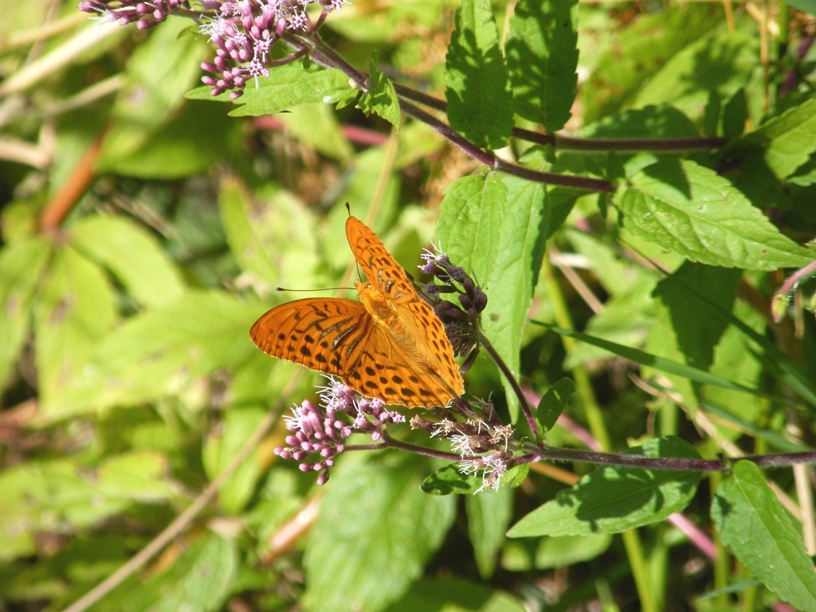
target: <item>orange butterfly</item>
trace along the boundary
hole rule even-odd
[[[406,272],[397,264],[373,231],[356,218],[350,216],[346,223],[347,238],[354,255],[368,282],[356,281],[356,288],[360,302],[335,298],[314,298],[298,300],[270,309],[249,330],[252,341],[269,355],[302,364],[312,369],[342,377],[348,386],[366,396],[379,398],[387,403],[416,407],[446,406],[450,400],[464,393],[463,381],[453,357],[453,349],[441,322],[431,307],[420,298]]]

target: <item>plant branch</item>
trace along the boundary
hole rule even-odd
[[[534,416],[531,408],[527,401],[522,389],[515,377],[493,346],[480,330],[478,332],[480,345],[486,350],[498,367],[511,386],[518,400],[533,435],[537,438],[542,434]]]

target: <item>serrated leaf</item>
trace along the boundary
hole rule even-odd
[[[630,186],[617,192],[613,201],[623,215],[624,230],[696,262],[717,266],[771,271],[783,267],[801,267],[812,261],[811,253],[785,236],[728,181],[713,171],[686,160],[667,159],[648,166],[630,177]]]
[[[461,0],[455,19],[455,29],[452,34],[446,58],[445,78],[448,119],[451,127],[480,148],[499,149],[506,145],[513,127],[512,95],[506,65],[499,46],[499,38],[490,0]]]
[[[723,543],[728,546],[745,566],[771,590],[784,600],[800,610],[816,611],[816,576],[812,561],[805,549],[800,532],[754,463],[741,461],[735,465],[731,477],[721,483],[712,501],[711,512],[712,518]]]
[[[180,296],[185,289],[179,270],[162,249],[154,237],[131,221],[122,217],[110,216],[90,216],[79,221],[70,228],[71,244],[87,256],[111,271],[138,302],[149,307],[158,306]]]
[[[352,89],[347,75],[338,69],[305,69],[299,64],[289,64],[270,70],[270,77],[259,80],[257,89],[250,84],[246,89],[243,96],[233,102],[241,105],[229,113],[232,117],[251,116],[263,116],[289,110],[304,104],[328,104],[335,103]],[[199,89],[194,92],[196,98],[203,99],[206,92]]]
[[[455,498],[426,495],[419,490],[421,474],[428,466],[427,461],[414,457],[399,457],[392,455],[383,460],[344,462],[332,474],[331,484],[321,503],[320,516],[312,528],[304,559],[307,575],[307,590],[305,598],[309,609],[329,612],[359,609],[375,612],[399,598],[420,574],[429,557],[441,544],[455,514]]]
[[[372,55],[370,61],[370,83],[369,90],[361,96],[357,106],[368,116],[373,112],[393,125],[397,134],[400,130],[400,106],[394,86],[388,78],[376,68],[379,54],[376,50]]]
[[[51,251],[51,244],[44,237],[35,237],[30,239],[6,245],[0,252],[0,392],[4,389],[29,332],[31,314],[30,307],[37,286],[39,282]]]
[[[80,372],[76,373],[60,397],[60,410],[65,412],[90,411],[114,405],[131,405],[181,392],[198,377],[226,367],[235,367],[246,359],[255,349],[248,337],[248,329],[257,317],[263,313],[263,306],[245,302],[231,296],[214,292],[191,292],[163,306],[134,317],[101,340]]]
[[[576,70],[578,57],[576,24],[577,25],[578,0],[563,2],[547,0],[523,0],[515,6],[514,16],[510,21],[506,50],[509,73],[512,85],[514,110],[521,117],[543,125],[546,131],[551,133],[561,129],[569,119],[577,82]]]
[[[39,417],[58,418],[65,416],[63,399],[70,380],[79,374],[87,358],[100,341],[108,334],[115,320],[114,293],[103,271],[95,264],[85,258],[68,244],[56,251],[45,279],[38,294],[34,309],[36,362],[41,399]]]
[[[554,425],[556,421],[568,403],[569,399],[576,389],[574,382],[568,378],[562,378],[550,387],[542,397],[537,407],[535,415],[544,431],[549,431]]]
[[[455,264],[471,271],[488,296],[488,304],[481,317],[483,331],[505,363],[516,376],[519,372],[521,335],[543,255],[544,238],[541,233],[554,213],[547,208],[548,196],[543,185],[511,177],[488,176],[459,179],[450,186],[441,205],[438,233],[441,245]],[[514,421],[518,414],[518,402],[509,383],[504,380],[506,398]]]
[[[816,149],[816,99],[810,99],[799,106],[789,109],[781,115],[770,120],[734,144],[737,149],[744,143],[758,145],[761,149],[765,161],[778,179],[784,179],[792,175],[801,166],[805,164]]]
[[[513,504],[513,493],[511,488],[505,487],[496,490],[465,498],[465,508],[468,519],[468,531],[474,550],[474,556],[481,577],[486,580],[493,575],[498,558],[498,554],[505,541],[505,532],[512,518]]]
[[[694,496],[700,476],[699,471],[651,470],[610,466],[604,466],[587,475],[571,488],[560,492],[554,500],[546,503],[524,517],[509,530],[508,537],[524,537],[578,535],[593,533],[617,533],[663,520],[671,514],[685,508]],[[642,446],[630,448],[630,454],[652,457],[664,457],[696,459],[700,457],[691,446],[679,438],[671,437],[646,441]]]

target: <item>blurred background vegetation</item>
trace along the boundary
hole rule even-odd
[[[3,203],[0,263],[0,610],[58,610],[78,599],[150,543],[224,470],[267,417],[313,394],[317,376],[263,354],[250,343],[247,330],[266,309],[287,299],[273,289],[348,286],[355,272],[343,232],[347,200],[355,217],[366,220],[408,270],[431,240],[444,190],[455,179],[478,171],[478,164],[419,123],[407,121],[397,137],[385,121],[350,108],[308,104],[268,118],[231,118],[231,104],[187,99],[212,51],[186,20],[172,19],[150,31],[93,24],[72,2],[0,0],[0,127],[0,199]],[[434,467],[429,461],[393,453],[346,456],[325,489],[316,490],[314,478],[272,454],[285,435],[280,423],[253,446],[247,460],[161,553],[94,607],[98,610],[443,610],[483,610],[639,608],[622,542],[607,534],[507,542],[506,526],[565,487],[564,477],[535,474],[519,489],[466,499],[424,496],[417,486]],[[787,71],[812,77],[814,18],[775,3],[642,2],[582,2],[579,7],[579,93],[566,133],[604,136],[604,120],[628,109],[667,103],[680,110],[707,136],[733,129],[705,112],[715,90],[723,101],[740,100],[749,125],[813,94],[806,87],[775,99]],[[541,275],[531,315],[553,321],[552,282],[562,291],[577,327],[628,346],[660,352],[663,316],[650,295],[661,276],[617,240],[617,229],[594,193],[578,198],[570,217],[552,240],[551,258],[560,270]],[[390,77],[441,97],[446,53],[456,3],[437,0],[355,0],[329,19],[322,35],[346,59],[365,69],[373,49],[380,48],[380,68]],[[589,372],[616,449],[653,431],[653,414],[677,399],[632,381],[633,365],[585,344],[566,349],[558,336],[537,327],[524,331],[521,375],[531,392],[539,393],[577,366]],[[679,531],[663,523],[643,537],[664,609],[722,609],[727,599],[696,600],[713,587],[715,567]],[[757,397],[711,392],[743,420],[737,430],[721,424],[708,439],[688,421],[676,427],[712,455],[753,427],[783,432],[787,417]],[[773,220],[798,243],[814,234],[811,180],[804,178],[782,192],[770,180],[764,193]],[[712,371],[747,384],[761,383],[761,368],[732,329],[722,337]],[[754,273],[750,297],[736,306],[741,319],[765,334],[770,293],[781,277]],[[467,393],[504,403],[501,383],[493,365],[482,356],[467,377]],[[789,351],[813,366],[813,325],[806,316],[779,332]],[[681,258],[637,243],[637,248],[671,270]],[[701,498],[687,512],[705,528],[707,501]],[[500,29],[513,9],[502,1],[493,3]],[[571,432],[556,427],[551,444],[577,443]],[[777,601],[766,591],[753,591],[755,610]],[[782,489],[794,486],[787,471],[778,476]]]

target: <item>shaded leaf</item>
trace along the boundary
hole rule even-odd
[[[505,541],[505,533],[512,517],[513,507],[513,490],[509,487],[503,487],[495,491],[486,492],[465,498],[465,507],[468,519],[468,531],[474,550],[474,555],[480,576],[484,579],[489,579],[494,573],[499,553]]]
[[[569,119],[577,82],[576,68],[578,59],[577,38],[577,0],[566,2],[523,0],[515,6],[514,16],[510,21],[506,50],[508,67],[513,90],[514,111],[523,118],[543,125],[547,132],[554,132],[561,129]]]
[[[498,32],[489,0],[462,0],[455,16],[455,29],[451,37],[446,60],[445,79],[448,119],[452,127],[479,148],[498,149],[506,145],[513,127],[512,93],[504,60],[500,50]]]
[[[622,214],[624,228],[637,236],[699,263],[717,266],[761,270],[774,270],[781,267],[797,267],[807,265],[812,259],[810,252],[785,236],[728,181],[713,171],[689,161],[663,160],[645,168],[630,178],[630,186],[615,195],[614,202]]]
[[[747,461],[740,461],[735,466],[731,477],[721,483],[712,502],[711,513],[713,521],[722,540],[751,572],[782,599],[801,610],[816,610],[816,576],[811,559],[805,550],[800,529],[795,526],[791,518],[754,464]]]
[[[694,496],[700,476],[699,471],[651,470],[610,466],[603,466],[584,477],[572,488],[559,492],[556,498],[526,515],[509,530],[508,537],[522,537],[578,535],[593,533],[616,533],[663,520],[671,514],[685,508]],[[700,458],[689,444],[678,438],[671,437],[646,441],[642,446],[631,448],[629,453],[651,457]]]

